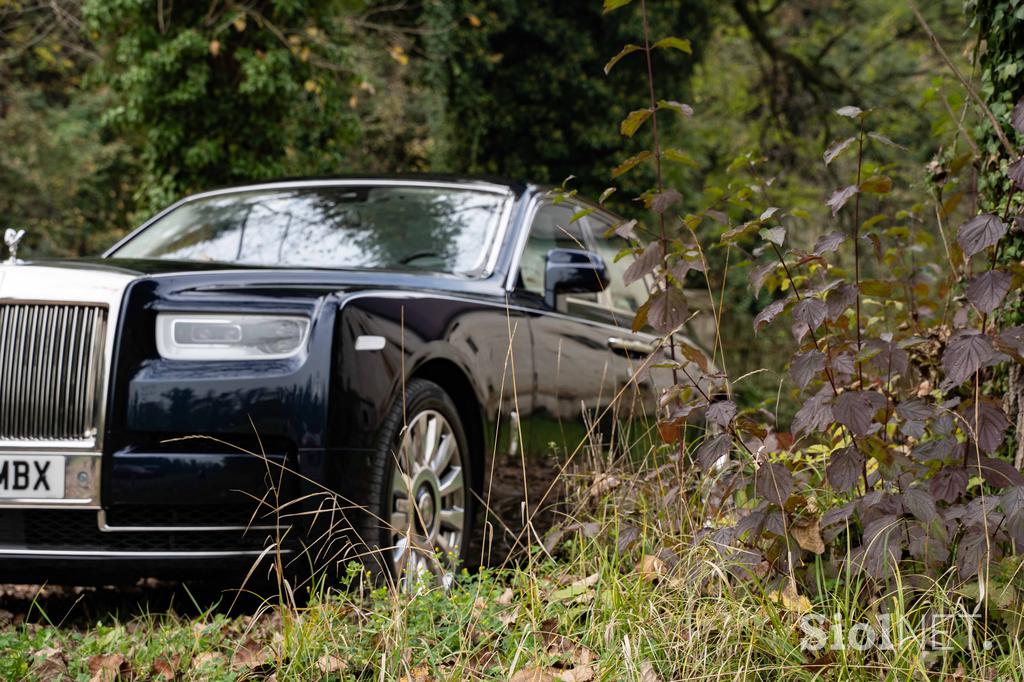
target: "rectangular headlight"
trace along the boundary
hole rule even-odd
[[[158,351],[163,358],[178,360],[207,360],[285,359],[297,355],[305,343],[310,325],[309,318],[294,316],[241,314],[169,313],[160,313],[157,317],[156,339]]]

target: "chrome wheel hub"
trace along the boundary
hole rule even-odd
[[[465,533],[465,496],[464,475],[458,443],[451,425],[443,415],[433,410],[425,410],[416,414],[404,429],[396,457],[396,465],[391,487],[390,521],[392,540],[391,558],[395,572],[404,588],[412,588],[421,578],[433,576],[448,584],[458,560]]]

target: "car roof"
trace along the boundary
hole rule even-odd
[[[451,173],[402,173],[398,174],[343,174],[319,176],[296,176],[246,182],[204,190],[194,193],[190,196],[244,189],[258,189],[262,187],[270,188],[284,184],[307,183],[314,185],[321,183],[328,184],[339,181],[350,182],[365,182],[369,184],[376,182],[432,182],[465,185],[478,185],[482,188],[499,186],[507,188],[518,196],[537,185],[520,180],[492,175],[467,175]]]

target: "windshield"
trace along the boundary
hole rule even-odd
[[[487,191],[435,186],[342,186],[272,188],[215,195],[188,201],[159,219],[110,255],[117,258],[129,258],[219,262],[257,265],[371,269],[408,267],[471,275],[484,274],[508,196]]]

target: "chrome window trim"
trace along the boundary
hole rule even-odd
[[[105,259],[115,257],[115,252],[169,213],[188,203],[207,198],[254,191],[332,187],[371,186],[394,187],[417,187],[481,192],[502,195],[505,199],[503,210],[491,241],[490,250],[485,261],[485,270],[478,274],[467,274],[475,279],[484,279],[494,274],[501,249],[510,226],[515,193],[509,186],[485,182],[476,183],[451,181],[371,179],[308,180],[261,183],[201,192],[181,199],[156,214],[105,251],[101,257]]]

